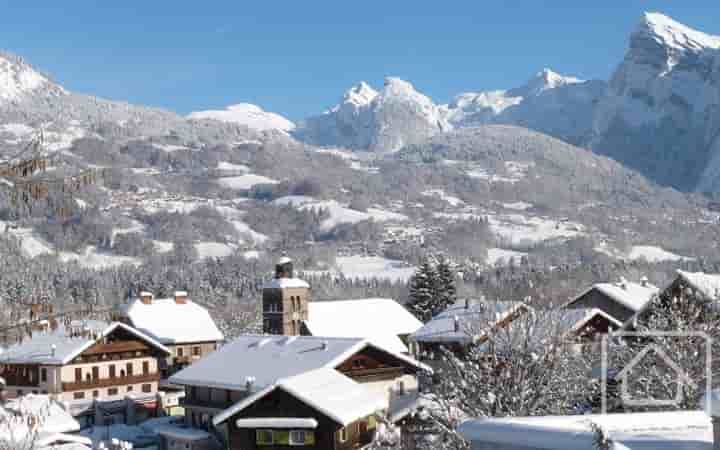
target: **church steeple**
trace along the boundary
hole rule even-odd
[[[310,299],[310,285],[302,280],[294,277],[293,260],[286,256],[282,256],[275,264],[275,277],[263,286],[263,331],[267,334],[298,335],[302,333],[302,323],[308,319],[308,303]]]

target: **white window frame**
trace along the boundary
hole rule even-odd
[[[307,436],[307,431],[305,430],[290,430],[289,435],[289,444],[292,446],[304,446],[307,444],[305,444]],[[302,440],[300,441],[295,441],[293,438],[294,433],[302,433]]]

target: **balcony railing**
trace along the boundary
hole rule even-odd
[[[355,368],[348,370],[342,372],[346,375],[352,378],[359,378],[361,379],[378,377],[379,378],[395,375],[402,373],[403,369],[402,367],[385,367],[381,368]]]
[[[153,373],[149,374],[145,374],[120,377],[116,377],[97,379],[69,382],[63,382],[62,387],[63,391],[70,391],[91,389],[95,388],[112,387],[122,385],[145,383],[159,381],[160,377],[160,373]]]
[[[185,397],[180,399],[180,406],[187,407],[196,407],[222,410],[226,409],[236,402],[230,401],[214,401],[196,398],[191,398]]]

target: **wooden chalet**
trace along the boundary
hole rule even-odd
[[[87,405],[96,401],[112,399],[121,400],[128,396],[152,397],[156,395],[160,379],[159,362],[168,356],[170,350],[150,337],[122,323],[109,323],[98,321],[69,321],[62,323],[52,322],[46,330],[35,332],[7,348],[0,356],[0,375],[5,379],[7,396],[11,398],[31,394],[48,394],[51,398],[66,402],[70,405],[81,403]]]

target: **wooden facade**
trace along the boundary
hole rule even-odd
[[[158,360],[165,357],[165,352],[141,340],[137,336],[125,329],[118,327],[65,364],[18,364],[8,363],[0,365],[0,371],[6,380],[8,394],[13,397],[29,393],[53,395],[60,400],[87,400],[122,395],[132,392],[149,394],[157,392],[160,376],[158,368]]]
[[[375,430],[375,422],[373,417],[369,416],[358,420],[344,427],[332,419],[284,391],[276,389],[235,415],[228,419],[227,424],[228,448],[232,450],[286,450],[299,447],[310,450],[351,450],[358,449],[372,442]],[[236,421],[245,418],[311,418],[317,420],[317,428],[296,429],[276,428],[269,427],[257,429],[237,428]],[[295,431],[304,431],[307,437],[311,434],[312,438],[307,438],[303,444],[296,443],[290,444],[290,433]],[[269,435],[273,435],[272,444],[265,438]]]

